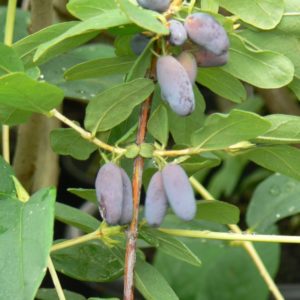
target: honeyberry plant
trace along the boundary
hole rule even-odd
[[[24,1],[23,11],[16,8],[16,0],[9,0],[7,6],[1,6],[0,14],[3,27],[0,51],[0,120],[2,127],[3,157],[0,162],[0,299],[86,299],[80,295],[64,290],[59,279],[60,273],[80,281],[107,282],[123,278],[125,299],[134,299],[134,287],[147,299],[267,299],[270,292],[275,300],[284,298],[274,281],[279,262],[280,243],[300,243],[299,236],[278,235],[277,221],[299,213],[300,171],[300,117],[286,114],[260,115],[261,101],[257,95],[268,98],[269,105],[278,105],[278,93],[269,99],[268,90],[284,88],[289,99],[300,99],[299,39],[300,35],[300,5],[298,0],[203,0],[199,1],[111,0],[70,0],[63,9],[69,20],[53,24],[52,1],[31,0],[29,12],[24,12],[29,1]],[[57,199],[55,185],[57,178],[57,158],[47,147],[49,138],[54,153],[85,161],[96,153],[95,189],[71,188],[70,192],[91,203],[102,214],[91,215]],[[229,198],[240,181],[244,187],[256,183],[241,229],[238,225],[240,214],[239,207],[222,200],[223,195]],[[82,123],[63,114],[62,103],[70,99],[86,103],[85,119]],[[53,241],[54,219],[82,230],[79,237]],[[210,101],[203,97],[198,85],[204,86],[218,96],[227,108],[221,113],[204,112]],[[19,125],[13,167],[10,166],[10,127]],[[248,163],[262,167],[250,178],[240,178]],[[40,289],[48,268],[55,289]],[[156,248],[153,261],[146,260],[143,249]],[[55,1],[55,5],[61,8],[63,1]],[[57,119],[63,126],[59,129]]]

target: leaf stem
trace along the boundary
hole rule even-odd
[[[112,146],[103,142],[94,136],[89,132],[85,130],[74,122],[69,119],[65,116],[55,109],[54,109],[50,111],[50,116],[52,116],[56,118],[65,124],[72,128],[77,132],[86,140],[98,146],[98,147],[108,151],[111,152],[118,154],[124,154],[127,150],[122,148]]]
[[[4,42],[7,46],[11,46],[13,42],[13,37],[15,20],[16,10],[17,0],[9,0],[8,5],[6,19],[5,29]],[[3,156],[4,160],[10,163],[10,133],[9,126],[3,124],[2,129],[2,148]]]
[[[260,274],[264,280],[270,291],[273,295],[276,300],[285,300],[275,283],[273,279],[269,273],[260,257],[257,252],[252,243],[248,241],[242,241],[242,246],[247,252],[253,261],[257,268]],[[197,192],[206,200],[215,200],[213,196],[207,191],[201,183],[197,181],[194,177],[190,177],[190,179],[191,183]],[[229,224],[228,226],[234,233],[238,234],[242,234],[241,230],[238,226],[233,224]]]
[[[159,228],[158,230],[167,234],[180,237],[186,237],[208,239],[216,240],[237,241],[259,242],[274,243],[289,243],[300,244],[300,237],[296,236],[272,235],[256,234],[244,233],[222,232],[216,232],[205,230],[185,230],[177,229]]]
[[[48,262],[48,268],[54,285],[58,296],[59,298],[59,300],[66,300],[66,298],[64,294],[63,290],[56,272],[55,268],[51,259],[49,255]]]

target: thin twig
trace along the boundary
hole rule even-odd
[[[252,243],[247,241],[243,241],[245,242],[241,242],[242,247],[244,248],[252,259],[258,270],[268,287],[270,291],[273,295],[276,300],[285,300],[275,283],[273,279],[269,273],[260,257],[257,252]],[[209,200],[214,200],[214,197],[204,188],[202,184],[197,181],[194,177],[191,177],[190,180],[192,184],[195,189],[204,199]],[[233,224],[229,224],[228,227],[234,232],[238,234],[242,234],[241,230],[238,226]]]
[[[49,255],[48,264],[48,268],[54,285],[58,296],[59,298],[59,300],[66,300],[63,290],[56,272],[55,268],[51,259]]]
[[[55,109],[54,109],[50,111],[50,116],[52,116],[56,118],[65,124],[72,128],[77,132],[86,140],[98,146],[98,147],[111,152],[118,154],[122,154],[126,152],[126,150],[122,148],[112,146],[103,142],[97,138],[95,137],[89,132],[85,130],[74,122],[69,119]]]
[[[206,239],[216,240],[237,241],[255,242],[276,243],[283,243],[300,244],[300,237],[298,236],[271,235],[257,234],[246,233],[216,232],[205,230],[183,230],[179,229],[159,228],[159,230],[170,235],[181,237],[186,237]]]
[[[140,197],[142,182],[142,176],[144,164],[144,159],[138,155],[134,162],[133,178],[132,182],[133,190],[133,216],[129,231],[127,235],[126,255],[125,260],[124,283],[124,300],[134,300],[134,270],[136,259],[136,244],[138,233],[138,220]],[[153,95],[150,95],[148,99],[144,102],[141,108],[139,120],[139,124],[138,131],[136,139],[136,144],[139,145],[143,143],[145,139],[147,127]],[[153,56],[150,69],[150,77],[154,76],[156,58]]]

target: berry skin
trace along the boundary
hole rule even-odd
[[[187,39],[187,33],[185,28],[183,24],[180,22],[176,20],[171,20],[169,21],[170,39],[170,43],[174,45],[179,46],[183,45],[184,43]]]
[[[158,170],[152,177],[150,181],[146,195],[145,206],[145,218],[150,226],[158,226],[162,223],[167,211],[168,203],[166,195],[164,190],[162,178],[162,173]]]
[[[150,40],[151,39],[142,34],[136,34],[132,39],[130,43],[131,48],[134,53],[138,56],[143,52]]]
[[[132,187],[130,179],[125,171],[121,168],[120,169],[122,178],[123,188],[123,196],[122,211],[119,223],[121,225],[129,224],[131,222],[133,214],[133,204]]]
[[[137,0],[138,4],[142,7],[146,9],[147,9],[159,12],[164,12],[169,8],[171,0]]]
[[[198,69],[197,67],[197,63],[195,58],[194,55],[187,51],[183,51],[177,58],[177,59],[181,64],[184,68],[187,73],[191,83],[194,84],[197,74]]]
[[[179,165],[173,164],[168,164],[162,171],[163,186],[167,196],[169,204],[176,215],[183,220],[188,221],[192,220],[195,216],[196,212],[196,203],[194,195],[193,190],[189,181],[188,177],[183,169]]]
[[[216,67],[225,65],[228,61],[228,52],[226,52],[220,55],[216,55],[213,53],[205,49],[201,48],[199,48],[199,50],[193,52],[195,58],[198,66],[201,67]]]
[[[113,225],[117,225],[121,217],[122,210],[123,196],[123,185],[121,172],[119,167],[112,163],[107,163],[101,167],[97,175],[95,183],[97,199],[98,199],[100,213],[102,217],[108,224]]]
[[[181,116],[186,116],[190,114],[194,111],[195,107],[195,101],[192,84],[191,83],[188,75],[184,68],[177,59],[171,56],[163,56],[158,59],[157,64],[157,77],[161,90],[162,96],[170,106],[171,109],[176,113]]]
[[[189,37],[193,42],[211,52],[217,55],[223,55],[221,54],[226,53],[229,47],[229,42],[227,34],[224,28],[211,16],[207,14],[203,13],[195,13],[188,16],[185,21],[185,27]]]

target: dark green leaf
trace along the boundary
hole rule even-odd
[[[147,242],[151,245],[158,248],[163,252],[178,259],[186,262],[192,265],[197,266],[201,266],[201,262],[199,258],[182,242],[175,238],[169,235],[154,229],[147,227],[142,227],[139,232],[140,236]]]
[[[138,79],[133,81],[119,85],[109,89],[98,95],[91,101],[87,107],[85,122],[85,127],[94,134],[99,131],[105,131],[114,127],[128,118],[135,106],[141,103],[153,92],[154,86],[152,81],[148,79]]]
[[[84,232],[88,233],[94,231],[98,229],[100,225],[100,223],[97,219],[81,210],[67,205],[62,203],[57,202],[55,206],[55,218],[60,221],[64,223],[75,227],[80,229]]]
[[[300,204],[299,200],[300,188],[300,181],[281,175],[276,174],[271,176],[258,185],[253,195],[247,211],[247,222],[253,231],[264,232],[271,225],[286,217],[300,213]]]
[[[107,29],[112,27],[124,25],[130,22],[126,16],[120,11],[120,10],[116,9],[103,12],[101,15],[85,20],[74,26],[69,29],[59,36],[39,46],[34,56],[35,63],[43,62],[60,54],[67,51],[72,49],[82,44],[96,36],[100,30]]]
[[[122,275],[123,271],[122,265],[117,257],[111,252],[109,248],[100,241],[96,240],[56,251],[51,254],[56,270],[68,276],[82,281],[103,282],[114,280]]]
[[[123,12],[125,13],[132,22],[143,28],[155,33],[163,35],[167,35],[169,32],[167,26],[163,25],[158,19],[159,14],[153,11],[147,10],[142,9],[134,4],[127,0],[117,0],[118,3]]]
[[[148,130],[151,135],[163,145],[166,146],[168,141],[169,132],[168,119],[168,115],[167,110],[163,105],[159,105],[156,109],[151,115],[148,124]]]
[[[257,164],[265,168],[282,174],[300,180],[300,168],[299,170],[300,162],[300,150],[296,148],[289,146],[276,146],[272,147],[264,147],[253,149],[246,153],[245,156],[246,157]]]
[[[27,121],[31,115],[31,112],[25,111],[20,110],[15,108],[6,106],[7,105],[0,104],[0,123],[3,124],[7,125],[12,126],[20,124],[27,122]]]
[[[130,70],[131,67],[135,60],[135,58],[126,56],[127,57],[118,57],[98,59],[86,62],[76,65],[65,72],[65,80],[76,80],[81,79],[94,78],[116,74],[121,74],[125,73]]]
[[[58,106],[62,101],[64,96],[62,90],[54,86],[47,83],[35,81],[23,73],[13,73],[8,75],[0,77],[0,104],[19,109],[34,112],[42,113],[46,113],[52,109]]]
[[[11,176],[14,175],[14,172],[11,166],[4,160],[2,156],[0,156],[0,179],[1,177],[0,184],[0,194],[15,195],[15,187],[14,182]]]
[[[296,78],[293,79],[293,80],[288,86],[294,93],[299,101],[300,99],[300,79]]]
[[[67,191],[83,199],[93,203],[97,205],[97,199],[95,189],[91,189],[73,188],[68,188]]]
[[[82,138],[80,134],[75,131],[71,128],[60,128],[52,131],[50,135],[51,146],[55,152],[61,155],[69,155],[79,160],[84,160],[88,159],[92,152],[94,152],[98,147]]]
[[[12,72],[20,72],[24,71],[24,67],[21,60],[19,58],[17,54],[12,48],[0,43],[0,76],[8,74]]]
[[[236,103],[239,103],[245,100],[247,96],[245,88],[241,82],[233,76],[223,70],[219,68],[200,68],[198,74],[197,78],[197,82],[198,82],[212,91],[217,94],[223,97]]]
[[[241,39],[236,35],[230,35],[230,44],[231,42],[229,53],[230,57],[229,62],[221,68],[239,79],[261,88],[276,88],[284,86],[293,80],[294,72],[294,67],[291,61],[285,56],[279,53],[265,50],[253,50],[245,45]],[[268,73],[268,77],[264,75]]]
[[[218,113],[210,115],[202,128],[193,133],[192,138],[192,144],[199,147],[220,149],[228,147],[239,142],[248,140],[254,138],[270,129],[270,122],[256,114],[249,112],[238,110],[233,110],[228,114],[220,114]]]
[[[161,274],[157,271],[158,270],[146,262],[138,258],[135,268],[135,284],[140,293],[148,300],[155,300],[159,299],[170,300],[177,300],[179,299],[175,293]]]
[[[213,222],[221,224],[237,224],[239,221],[239,217],[240,213],[239,208],[235,206],[226,202],[219,201],[213,200],[202,200],[197,202],[197,213],[195,218]]]
[[[1,298],[6,299],[22,300],[25,299],[33,299],[40,285],[45,274],[52,242],[54,214],[54,206],[56,193],[54,189],[43,189],[33,195],[28,202],[24,203],[13,197],[8,196],[0,201],[0,226],[1,230],[0,239],[0,254],[1,258],[0,279]]]
[[[35,299],[40,300],[59,300],[59,298],[55,289],[51,289],[41,288],[38,292],[35,298]],[[63,290],[66,300],[86,300],[86,298],[76,293],[70,291],[64,290]]]

